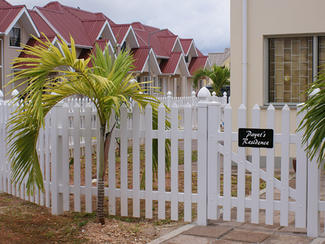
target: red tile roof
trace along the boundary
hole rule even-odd
[[[55,37],[56,35],[55,33],[50,27],[36,12],[37,11],[29,10],[29,13],[33,21],[36,25],[40,33],[44,33],[47,37]]]
[[[87,58],[96,43],[104,50],[109,40],[96,40],[107,21],[108,22],[118,43],[121,43],[132,25],[139,48],[133,49],[135,71],[141,71],[149,54],[151,48],[156,56],[161,59],[160,68],[163,74],[174,74],[176,70],[182,54],[181,52],[173,52],[173,48],[178,38],[179,37],[167,29],[161,29],[143,24],[139,22],[134,22],[130,24],[116,24],[102,13],[95,13],[63,5],[56,1],[48,3],[43,7],[36,7],[36,11],[30,10],[29,12],[33,21],[39,30],[45,34],[52,41],[57,34],[63,37],[66,41],[70,42],[70,35],[74,38],[76,45],[83,48],[79,56],[81,58]],[[19,12],[25,6],[13,6],[3,0],[0,0],[0,33],[7,29]],[[197,69],[205,66],[207,59],[197,48],[198,58],[192,58],[188,68],[192,75]],[[179,39],[183,51],[185,56],[191,47],[192,39]],[[33,44],[30,40],[29,43]]]
[[[76,45],[86,46],[91,47],[96,40],[106,21],[114,25],[116,24],[101,13],[93,13],[63,5],[58,2],[52,2],[42,7],[44,8],[38,7],[37,8],[53,26],[65,40],[68,41],[70,40],[70,35],[74,38]]]
[[[188,53],[190,46],[193,40],[194,39],[180,39],[181,44],[185,55]]]
[[[204,55],[203,55],[201,51],[200,50],[196,48],[197,54],[198,52],[198,57],[208,57]]]
[[[144,66],[148,56],[149,52],[149,48],[139,48],[135,49],[132,49],[131,52],[135,61],[134,60],[133,66],[134,64],[134,71],[142,71],[143,67]]]
[[[24,7],[23,5],[16,6],[10,7],[6,7],[6,6],[3,2],[1,6],[5,6],[4,7],[0,7],[0,17],[1,15],[0,22],[0,32],[4,33],[10,25],[14,20],[19,13]]]
[[[94,43],[96,40],[106,21],[107,20],[88,20],[86,21],[82,21],[82,22],[89,37],[91,43]]]
[[[50,5],[50,8],[38,8],[42,15],[44,15],[46,19],[50,22],[59,33],[56,33],[60,35],[69,43],[71,35],[74,39],[76,44],[84,46],[93,46],[87,34],[85,27],[79,19],[73,15],[67,13],[62,7],[58,7],[56,3],[56,10],[53,10],[53,5]]]
[[[95,44],[99,44],[98,45],[104,52],[105,47],[106,49],[107,44],[109,41],[104,39],[102,40],[96,40]],[[95,48],[95,45],[94,46]]]
[[[130,24],[120,24],[112,26],[112,30],[118,43],[120,43],[120,45],[123,40],[126,34],[130,27]]]
[[[173,52],[168,60],[163,60],[160,65],[161,72],[165,74],[174,74],[176,70],[178,64],[181,57],[182,52]]]
[[[193,75],[198,69],[203,68],[205,67],[208,57],[206,56],[203,56],[199,57],[194,57],[192,58],[190,63],[188,67],[190,74]]]
[[[0,0],[0,8],[10,8],[13,6],[11,4],[3,0]]]

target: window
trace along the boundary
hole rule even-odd
[[[306,99],[305,91],[313,81],[313,37],[292,37],[288,38],[269,38],[269,64],[268,71],[269,69],[268,82],[268,102],[273,103],[297,103],[304,102]]]
[[[10,46],[19,47],[20,47],[21,39],[21,33],[20,28],[17,27],[13,27],[10,32]]]
[[[122,46],[121,47],[121,51],[125,51],[126,49],[126,42],[123,42]]]
[[[3,57],[3,47],[2,45],[3,41],[4,40],[0,39],[0,90],[3,90],[3,63],[2,65]]]
[[[325,37],[319,37],[318,42],[318,72],[324,72],[325,70]]]

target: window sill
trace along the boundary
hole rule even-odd
[[[10,46],[9,44],[9,48],[18,49],[24,49],[22,47],[14,46]]]

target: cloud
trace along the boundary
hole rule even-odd
[[[205,53],[223,51],[223,49],[230,46],[230,5],[229,0],[206,0],[202,1],[192,0],[125,0],[68,0],[60,0],[61,3],[67,5],[83,9],[94,12],[102,12],[117,23],[129,23],[137,21],[160,28],[167,28],[182,38],[193,38],[198,48]],[[13,4],[26,4],[29,9],[35,6],[42,6],[51,1],[31,0],[8,0]]]

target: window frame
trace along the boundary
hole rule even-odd
[[[1,89],[4,93],[3,89],[4,91],[4,72],[3,68],[4,64],[4,48],[3,43],[4,45],[4,40],[2,39],[0,39],[0,45],[1,53],[0,57],[1,61],[0,67],[1,71],[0,73],[1,79],[1,87],[0,91]]]
[[[22,38],[21,33],[21,28],[17,26],[15,26],[10,30],[9,35],[9,47],[16,48],[21,48],[21,36]],[[18,46],[14,45],[11,45],[11,40],[12,36],[11,38],[11,32],[12,34],[14,29],[18,29],[19,31],[19,44]]]
[[[273,38],[291,38],[312,37],[313,39],[313,48],[312,46],[313,52],[313,56],[312,61],[313,59],[312,73],[313,71],[312,77],[313,75],[312,82],[313,82],[317,79],[318,69],[318,52],[319,54],[318,41],[319,37],[325,37],[325,35],[319,35],[321,34],[316,35],[311,33],[312,34],[289,35],[291,34],[285,35],[272,35],[264,36],[263,41],[263,78],[264,82],[263,95],[263,103],[265,107],[269,106],[271,104],[275,106],[281,106],[281,107],[286,104],[291,107],[296,107],[300,102],[295,103],[293,102],[270,102],[269,99],[269,65],[270,61],[269,48],[269,40]]]

